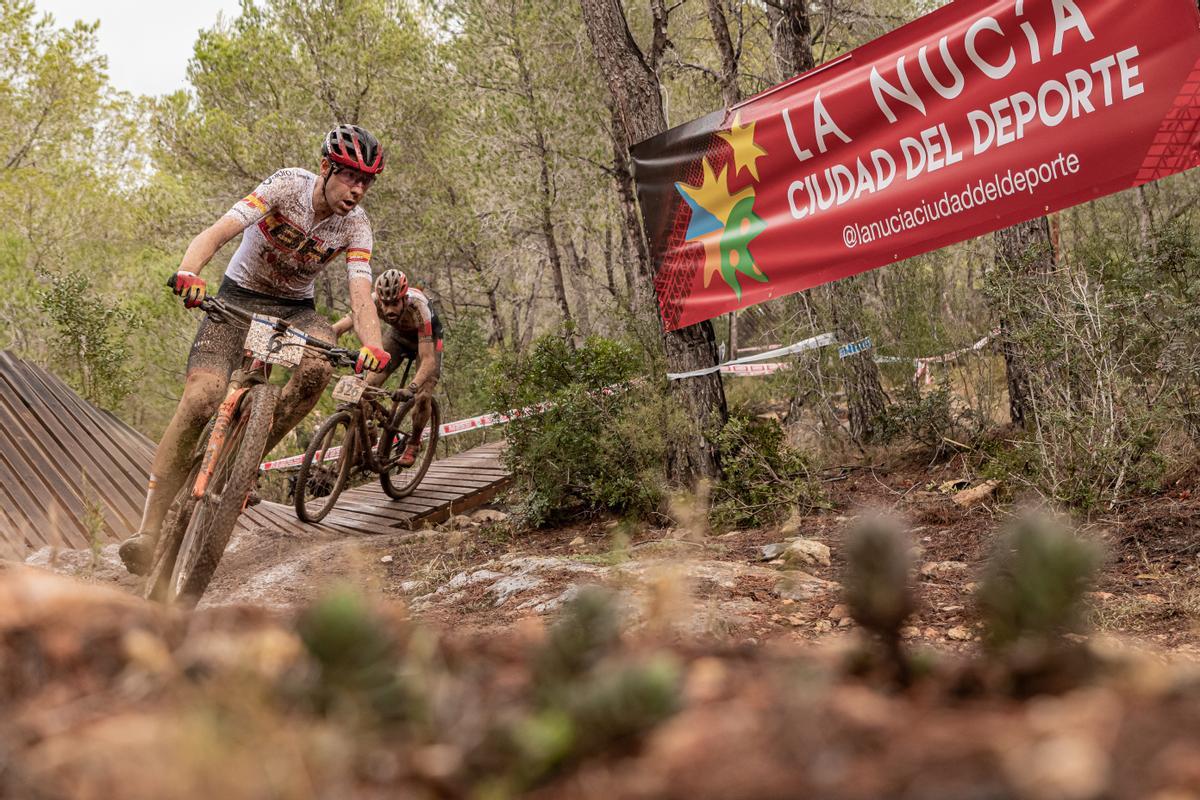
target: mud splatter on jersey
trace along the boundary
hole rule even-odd
[[[225,215],[240,221],[245,226],[242,241],[230,262],[225,274],[245,289],[272,296],[293,299],[313,298],[315,282],[325,266],[342,252],[346,254],[348,279],[371,279],[370,258],[373,241],[371,226],[365,211],[357,207],[344,217],[335,214],[315,224],[312,196],[318,177],[302,168],[281,169],[265,180],[251,193],[234,205]]]

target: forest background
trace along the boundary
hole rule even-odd
[[[867,356],[840,362],[834,349],[804,356],[770,378],[728,379],[703,403],[735,422],[724,430],[679,411],[680,388],[664,391],[669,354],[647,291],[650,266],[632,215],[626,134],[597,53],[599,0],[408,0],[246,0],[239,15],[200,34],[188,70],[189,89],[160,97],[134,97],[109,85],[93,25],[61,26],[23,0],[0,0],[0,345],[63,376],[82,394],[156,440],[174,408],[197,319],[162,287],[191,238],[280,166],[317,167],[319,136],[339,121],[365,125],[390,147],[389,167],[365,201],[376,232],[375,271],[397,266],[434,297],[447,326],[444,420],[553,396],[567,401],[567,414],[513,430],[524,477],[544,492],[530,507],[539,522],[571,502],[591,510],[644,511],[658,506],[667,474],[679,477],[669,440],[703,439],[715,455],[716,469],[694,464],[684,477],[712,477],[724,484],[727,523],[752,522],[812,495],[803,480],[815,462],[898,441],[937,452],[969,452],[981,474],[1012,478],[1059,502],[1083,509],[1109,507],[1131,492],[1157,489],[1194,463],[1200,428],[1200,338],[1196,326],[1197,179],[1185,175],[725,318],[699,331],[709,357],[795,341],[833,329],[844,342],[870,335],[884,365]],[[898,27],[940,4],[917,0],[632,0],[620,5],[645,63],[658,82],[667,126],[732,104]],[[911,359],[958,349],[999,328],[997,345],[934,371],[933,383],[913,382]],[[336,263],[317,284],[317,306],[334,319],[348,309],[343,265]],[[645,387],[613,405],[588,406],[586,389],[647,375]],[[573,484],[551,480],[547,453],[578,460]],[[214,286],[233,250],[231,245],[205,271]],[[311,420],[279,448],[293,453],[312,427]],[[766,477],[786,488],[748,501]]]

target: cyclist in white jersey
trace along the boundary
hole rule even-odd
[[[341,125],[329,133],[322,143],[319,175],[300,169],[283,169],[272,175],[190,243],[175,278],[175,290],[189,307],[198,306],[206,294],[206,282],[198,275],[218,250],[240,233],[244,236],[226,271],[217,296],[246,309],[286,319],[311,336],[333,343],[332,325],[316,311],[313,298],[316,279],[332,259],[345,253],[355,332],[363,343],[356,369],[378,371],[390,360],[382,346],[380,325],[372,298],[370,259],[373,238],[369,220],[358,204],[384,166],[384,152],[374,135],[355,125]],[[188,361],[184,393],[156,451],[140,530],[123,543],[119,552],[128,569],[140,575],[147,571],[164,517],[188,470],[188,460],[204,426],[222,401],[231,372],[241,365],[246,328],[238,324],[205,319],[200,323]],[[317,403],[333,371],[325,359],[307,355],[281,391],[267,449],[274,447]]]

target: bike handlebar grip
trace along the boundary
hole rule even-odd
[[[167,287],[174,290],[176,285],[177,273],[172,273],[169,277],[166,282]]]

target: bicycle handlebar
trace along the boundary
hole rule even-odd
[[[354,367],[357,363],[357,356],[348,350],[304,334],[304,347],[320,352],[333,366]],[[198,307],[208,315],[218,317],[233,317],[249,324],[255,315],[251,312],[226,302],[214,296],[206,295]],[[287,332],[295,326],[282,319],[274,321],[273,328],[277,333],[282,334]],[[167,281],[167,287],[175,291],[177,274],[172,274]]]

